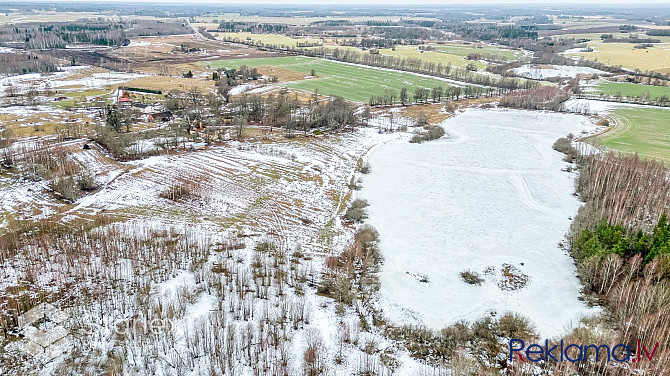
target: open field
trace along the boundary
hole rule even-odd
[[[471,62],[464,58],[472,53],[476,53],[503,56],[509,61],[522,60],[528,60],[523,52],[484,44],[446,43],[448,44],[430,44],[430,46],[435,47],[435,51],[420,51],[416,45],[398,45],[395,49],[385,48],[379,50],[380,54],[403,58],[416,58],[426,62],[441,63],[445,65],[449,64],[459,67],[464,67]],[[298,38],[275,34],[262,34],[243,32],[226,32],[224,33],[213,33],[219,38],[237,38],[241,42],[250,41],[254,43],[275,44],[296,47],[298,43],[320,43],[325,47],[344,49],[352,49],[359,52],[364,51],[359,48],[348,46],[338,46],[333,38]],[[475,66],[479,69],[483,69],[486,65],[478,61],[474,61]],[[351,38],[338,38],[340,40]]]
[[[465,56],[450,53],[448,49],[443,50],[438,47],[437,46],[436,51],[419,51],[417,46],[398,46],[393,50],[389,48],[385,49],[380,49],[380,54],[388,55],[400,58],[412,58],[419,59],[426,62],[442,63],[444,65],[450,64],[457,67],[464,67],[472,61],[465,60]],[[483,69],[486,65],[478,61],[471,62],[479,69]]]
[[[664,95],[670,98],[670,87],[666,87],[626,83],[605,81],[598,84],[596,87],[592,88],[592,92],[597,94],[614,95],[619,93],[624,97],[639,97],[643,92],[648,91],[651,99],[655,99]]]
[[[552,39],[562,40],[563,39],[582,39],[587,40],[593,43],[601,43],[601,35],[604,33],[590,33],[573,33],[561,34],[553,36],[552,35]],[[636,36],[640,38],[648,38],[657,39],[661,40],[661,43],[670,43],[670,36],[648,36],[643,32],[631,33],[612,33],[614,38],[626,38],[631,35]],[[627,43],[632,47],[633,43]]]
[[[163,91],[161,92],[167,93],[171,90],[187,91],[194,87],[195,87],[206,93],[215,88],[215,81],[208,79],[174,77],[152,76],[144,77],[138,78],[116,86],[123,86],[144,88]]]
[[[298,43],[323,43],[323,45],[329,45],[334,46],[334,42],[333,39],[321,38],[297,38],[276,34],[263,34],[243,32],[223,32],[221,33],[212,33],[216,36],[222,38],[236,38],[243,42],[246,41],[253,41],[253,43],[275,44],[296,47]],[[346,37],[341,39],[347,39]]]
[[[621,107],[612,111],[611,116],[618,122],[613,129],[600,137],[604,146],[608,148],[626,153],[636,153],[642,157],[656,159],[670,165],[670,126],[670,110],[649,108],[631,108]]]
[[[385,89],[392,89],[399,93],[400,89],[406,85],[411,96],[413,88],[422,87],[430,88],[438,86],[449,86],[445,81],[409,74],[359,66],[306,57],[279,57],[270,58],[226,60],[202,63],[212,68],[237,68],[244,64],[250,67],[263,66],[272,66],[301,73],[308,76],[313,68],[316,72],[317,78],[309,78],[304,80],[288,83],[286,87],[311,92],[318,90],[322,95],[341,96],[352,101],[367,102],[372,95],[381,95]]]
[[[102,97],[111,92],[111,90],[99,89],[92,89],[94,90],[71,91],[57,94],[57,96],[62,96],[68,98],[63,100],[58,101],[48,102],[48,105],[58,108],[65,109],[72,109],[79,105],[84,103],[92,98],[98,97]]]
[[[396,46],[394,50],[388,48],[379,50],[381,54],[404,58],[415,58],[427,62],[441,63],[444,65],[450,64],[457,67],[465,67],[471,62],[480,70],[485,68],[486,64],[479,61],[470,61],[465,58],[470,54],[476,53],[481,54],[503,56],[509,61],[521,60],[526,61],[528,60],[523,51],[507,49],[491,45],[483,44],[445,43],[447,44],[429,44],[429,46],[434,47],[436,51],[427,51],[421,52],[417,46]]]
[[[579,58],[582,57],[589,60],[597,60],[603,63],[614,66],[619,65],[625,68],[643,70],[641,71],[651,70],[663,73],[670,73],[670,44],[657,44],[652,47],[644,49],[634,49],[635,44],[629,43],[603,43],[599,41],[592,41],[587,43],[595,51],[591,52],[573,52],[566,55]]]
[[[3,108],[0,112],[0,129],[8,129],[14,137],[20,138],[27,137],[56,135],[60,133],[65,134],[68,128],[72,134],[81,134],[91,130],[95,121],[95,113],[91,111],[66,111],[61,109],[42,106],[31,109],[21,106],[12,106]]]
[[[465,57],[469,54],[474,53],[497,55],[505,56],[510,61],[518,60],[522,59],[525,60],[525,54],[521,51],[508,49],[485,44],[461,44],[449,43],[445,44],[435,45],[437,52],[447,54],[458,56]]]

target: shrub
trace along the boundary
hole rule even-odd
[[[270,253],[276,251],[277,249],[277,244],[272,241],[268,240],[264,240],[259,242],[255,245],[255,250],[258,252],[266,253]]]
[[[372,265],[377,265],[383,261],[383,257],[378,246],[379,234],[374,227],[367,225],[362,225],[355,234],[356,252],[356,258],[362,260],[365,264]]]
[[[370,171],[370,166],[368,162],[364,162],[359,169],[359,173],[360,172],[363,174],[368,174]]]
[[[355,222],[361,222],[367,218],[367,214],[364,208],[368,206],[367,200],[357,199],[352,202],[352,204],[347,210],[345,214],[346,219]]]
[[[560,138],[553,144],[553,149],[562,153],[565,154],[564,160],[571,163],[578,159],[581,154],[572,144],[572,139],[568,137]]]
[[[412,143],[421,143],[423,142],[423,138],[422,135],[418,134],[416,134],[411,137],[409,142]]]
[[[479,273],[472,271],[468,270],[460,273],[460,275],[464,282],[465,282],[471,285],[481,285],[484,281],[484,280],[480,275]]]
[[[90,170],[86,169],[77,176],[77,182],[81,190],[86,191],[90,191],[94,190],[98,188],[98,186],[95,180],[94,174]]]
[[[527,338],[533,335],[534,329],[528,318],[522,316],[514,313],[508,313],[501,317],[498,322],[500,333],[503,337],[510,338]]]
[[[455,343],[451,342],[440,334],[422,326],[405,325],[398,327],[392,327],[387,330],[386,335],[393,339],[402,343],[407,349],[412,357],[424,360],[432,363],[443,362],[451,357],[455,348]]]
[[[517,92],[513,92],[501,98],[500,105],[506,107],[520,108],[540,110],[548,110],[557,111],[561,109],[561,104],[569,98],[569,94],[563,90],[555,87],[542,87],[540,88]]]
[[[410,143],[420,143],[441,138],[445,133],[444,129],[440,126],[434,125],[436,126],[428,126],[424,127],[427,131],[422,133],[413,135],[411,139],[410,138]]]
[[[82,193],[78,186],[73,177],[69,176],[61,176],[49,182],[49,186],[54,193],[58,194],[62,198],[67,201],[74,202],[82,196]]]
[[[337,273],[325,275],[317,289],[317,292],[334,299],[338,302],[346,304],[352,304],[356,298],[356,295],[351,278],[343,274]]]
[[[354,222],[362,222],[367,216],[365,210],[363,209],[351,207],[349,208],[348,208],[345,214],[346,219],[347,219]]]
[[[161,192],[159,196],[173,201],[182,201],[185,199],[194,195],[194,183],[187,181],[183,180],[178,183]]]

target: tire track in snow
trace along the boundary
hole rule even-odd
[[[545,205],[540,202],[534,197],[530,188],[525,178],[519,175],[511,175],[512,179],[511,181],[517,191],[522,202],[528,206],[537,210],[550,214],[558,216],[562,216],[567,215],[555,209]]]

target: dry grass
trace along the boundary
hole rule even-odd
[[[193,63],[178,63],[174,64],[169,64],[171,75],[178,75],[190,71],[196,76],[203,73],[207,73],[211,76],[212,71],[207,69],[201,65]],[[148,65],[142,65],[134,68],[134,71],[142,73],[155,74],[160,74],[161,70],[160,66],[155,64]]]
[[[432,104],[428,104],[410,105],[403,108],[398,112],[399,115],[418,119],[422,113],[424,115],[430,124],[438,124],[452,116],[455,111],[460,108],[475,107],[492,103],[500,99],[498,98],[485,98],[466,99],[456,101],[444,102]]]
[[[14,137],[19,138],[35,136],[40,136],[53,135],[65,132],[68,127],[74,132],[86,133],[91,130],[93,126],[90,118],[86,117],[82,119],[82,115],[71,113],[50,113],[44,112],[38,114],[30,115],[0,114],[0,123],[7,129],[11,130]]]
[[[215,86],[215,82],[212,80],[204,80],[195,78],[187,79],[189,78],[157,76],[151,76],[149,77],[141,77],[122,84],[116,85],[117,86],[139,87],[156,90],[160,90],[164,93],[167,93],[172,90],[189,91],[192,87],[196,87],[202,91],[201,92],[206,93],[214,90]]]
[[[430,124],[435,124],[440,123],[450,117],[453,114],[442,110],[446,105],[443,103],[438,103],[434,104],[425,104],[408,106],[402,109],[399,113],[402,116],[418,119],[423,113]]]
[[[272,76],[276,76],[280,82],[287,82],[301,80],[305,79],[305,75],[306,74],[286,69],[270,66],[260,66],[256,68],[260,74],[272,77]]]

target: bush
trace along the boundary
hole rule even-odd
[[[77,178],[77,182],[81,190],[86,191],[92,191],[98,188],[98,184],[96,183],[95,178],[93,174],[90,170],[86,169],[79,174]]]
[[[441,138],[445,133],[444,129],[439,126],[428,126],[424,128],[428,131],[418,134],[416,134],[410,139],[410,143],[420,143]]]
[[[317,292],[336,300],[338,302],[346,304],[352,304],[357,297],[351,278],[343,274],[337,273],[325,275],[317,289]]]
[[[514,313],[508,313],[501,317],[498,322],[500,333],[503,337],[510,338],[527,338],[533,335],[534,329],[528,318],[522,316]]]
[[[572,139],[568,137],[560,138],[553,144],[553,149],[562,153],[565,154],[564,160],[571,163],[578,159],[581,154],[572,144]]]
[[[406,347],[412,357],[419,359],[425,360],[432,363],[443,362],[451,357],[455,348],[456,343],[430,329],[420,326],[405,325],[388,329],[386,333],[390,338],[400,342]]]
[[[367,216],[365,210],[363,209],[351,207],[349,208],[348,208],[345,215],[346,219],[347,219],[354,222],[362,222],[365,218],[366,220]]]
[[[465,282],[471,285],[481,285],[484,281],[485,280],[481,277],[479,273],[473,271],[467,270],[469,271],[464,271],[460,273],[460,275],[464,282]]]
[[[374,265],[379,264],[384,259],[378,246],[379,234],[374,227],[367,225],[362,225],[355,234],[355,241],[358,246],[356,248],[359,253],[355,257]]]
[[[268,240],[264,240],[259,242],[255,245],[255,250],[258,252],[266,253],[270,253],[276,251],[277,249],[277,244],[272,241]]]
[[[368,205],[367,201],[360,199],[356,199],[347,210],[345,214],[345,218],[351,221],[356,222],[361,222],[368,217],[365,209]]]
[[[421,143],[423,142],[423,138],[422,135],[418,134],[416,134],[411,137],[409,142],[412,143]]]
[[[182,181],[170,187],[164,191],[160,193],[159,197],[175,201],[182,201],[185,199],[194,195],[194,184],[190,182],[186,181]]]
[[[368,162],[364,162],[359,169],[359,173],[360,172],[363,174],[368,174],[370,171],[370,166]]]
[[[49,186],[54,193],[58,194],[62,198],[67,201],[74,202],[82,196],[82,193],[78,186],[73,177],[69,176],[62,176],[50,181]]]

